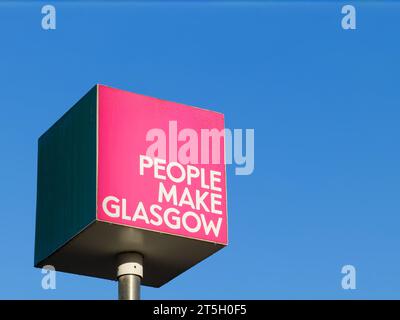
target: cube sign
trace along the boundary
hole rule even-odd
[[[37,210],[35,249],[35,266],[54,265],[55,270],[116,280],[116,256],[123,252],[140,252],[144,257],[144,273],[143,284],[158,287],[227,245],[227,228],[224,117],[220,113],[136,94],[97,84],[46,132],[39,138]]]

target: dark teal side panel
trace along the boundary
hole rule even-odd
[[[96,122],[97,86],[95,86],[48,130],[38,140],[38,167],[35,249],[35,256],[34,263],[37,265],[96,219]]]

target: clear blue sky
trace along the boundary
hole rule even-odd
[[[255,172],[250,176],[234,176],[233,167],[228,167],[229,246],[159,289],[143,288],[143,299],[252,298],[256,299],[293,298],[400,298],[400,147],[400,88],[399,4],[355,3],[357,11],[357,30],[341,29],[341,2],[330,2],[315,4],[294,2],[278,3],[173,4],[134,4],[127,2],[117,5],[98,2],[79,4],[54,1],[57,11],[57,30],[44,32],[41,27],[41,3],[0,4],[0,182],[1,215],[0,230],[0,298],[65,299],[115,299],[117,291],[116,282],[60,273],[57,274],[57,289],[45,291],[41,287],[41,271],[33,267],[36,183],[37,138],[94,84],[100,83],[139,93],[216,110],[225,113],[227,128],[255,128]],[[352,291],[341,290],[341,266],[353,264],[357,270],[357,289]]]

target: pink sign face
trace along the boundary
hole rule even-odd
[[[107,222],[223,244],[227,244],[227,226],[224,119],[222,114],[215,112],[149,97],[99,85],[98,90],[98,178],[97,219]]]

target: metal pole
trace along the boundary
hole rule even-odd
[[[141,280],[143,277],[143,258],[142,254],[131,252],[119,254],[117,258],[118,264],[117,276],[118,280],[118,290],[119,300],[140,300],[140,288]]]
[[[118,287],[119,300],[140,300],[140,288],[141,278],[138,276],[129,274],[127,275],[123,275],[118,278],[119,288]]]

